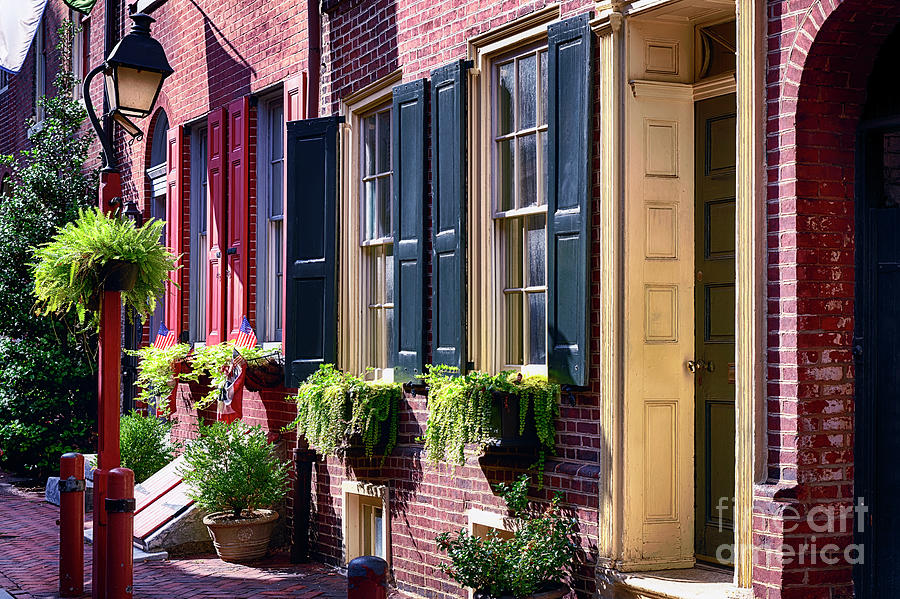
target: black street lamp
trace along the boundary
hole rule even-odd
[[[117,170],[113,150],[104,132],[90,99],[90,84],[95,76],[103,71],[105,78],[105,89],[110,108],[108,116],[118,123],[134,138],[143,136],[140,130],[130,119],[150,116],[165,79],[174,72],[169,64],[161,44],[150,35],[150,26],[154,19],[143,11],[129,15],[133,22],[132,29],[112,50],[104,63],[91,70],[83,84],[86,106],[92,123],[101,141],[104,165],[103,170],[108,172]]]

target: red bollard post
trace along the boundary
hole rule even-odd
[[[84,590],[84,546],[85,492],[84,457],[78,453],[66,453],[61,456],[59,488],[60,495],[59,546],[59,597],[80,597]]]
[[[93,521],[92,562],[92,599],[106,599],[106,584],[107,580],[106,569],[107,543],[107,514],[105,510],[105,500],[107,496],[107,490],[108,470],[98,468],[93,471]]]
[[[387,564],[384,559],[373,556],[363,556],[353,559],[348,565],[347,575],[348,585],[348,599],[386,599],[388,590],[387,585]]]
[[[134,472],[126,468],[114,468],[107,474],[107,497],[105,501],[108,522],[107,527],[107,565],[106,569],[107,583],[107,599],[131,599],[133,595],[133,525],[135,507],[134,490]]]

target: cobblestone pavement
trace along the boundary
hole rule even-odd
[[[137,563],[134,567],[134,599],[170,599],[193,598],[242,599],[247,598],[344,599],[348,596],[346,578],[330,567],[320,564],[291,565],[287,552],[281,551],[251,566],[224,563],[213,555],[201,555],[182,559]],[[4,482],[0,476],[0,598],[5,597],[4,592],[18,599],[41,599],[58,597],[58,508],[43,501],[38,493],[24,492]],[[90,597],[91,574],[90,545],[85,545],[85,597]]]

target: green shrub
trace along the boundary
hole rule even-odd
[[[209,426],[200,423],[199,438],[186,444],[184,454],[186,466],[181,473],[189,488],[189,496],[209,512],[224,511],[230,512],[235,518],[250,517],[255,509],[273,506],[285,497],[289,464],[278,457],[272,444],[268,442],[265,432],[259,426],[251,427],[239,420],[229,425],[219,421]]]
[[[151,345],[128,351],[129,355],[138,356],[137,377],[135,384],[140,390],[135,399],[150,405],[156,402],[156,398],[164,399],[170,395],[176,384],[175,363],[185,359],[191,351],[191,346],[187,344],[177,344],[167,349],[161,349]],[[196,380],[196,375],[190,371],[177,376],[180,381]]]
[[[528,477],[523,475],[512,486],[498,485],[497,489],[506,502],[511,517],[506,521],[512,533],[512,538],[502,538],[492,530],[484,539],[461,529],[453,535],[444,532],[436,537],[438,548],[447,553],[452,563],[441,563],[441,569],[462,586],[487,592],[493,597],[509,596],[526,597],[541,589],[545,582],[560,584],[571,569],[578,547],[575,534],[576,522],[574,518],[564,515],[561,506],[561,498],[558,493],[544,510],[538,507],[529,510],[527,497]]]
[[[529,409],[533,409],[537,434],[541,445],[538,464],[542,467],[546,452],[552,452],[555,444],[555,421],[559,412],[559,386],[551,383],[544,376],[525,376],[516,372],[501,372],[495,376],[475,371],[462,376],[451,376],[455,369],[445,366],[430,367],[423,379],[428,387],[428,404],[429,414],[424,437],[425,451],[431,462],[449,462],[461,465],[465,462],[465,446],[470,443],[479,445],[481,450],[496,438],[497,432],[491,423],[496,394],[516,395],[519,399],[520,416],[519,420],[520,434],[524,432]]]
[[[169,436],[172,426],[170,422],[151,415],[144,416],[135,411],[121,417],[120,426],[120,443],[121,463],[123,467],[131,469],[134,473],[136,482],[143,482],[174,459],[173,447],[169,441]]]
[[[5,469],[41,478],[58,473],[60,455],[68,451],[92,452],[93,442],[92,431],[96,424],[97,396],[96,376],[88,359],[90,348],[82,347],[75,338],[67,337],[60,339],[45,338],[13,340],[0,336],[0,465]]]
[[[103,288],[103,268],[109,261],[118,260],[139,265],[137,280],[133,289],[121,292],[124,305],[135,309],[145,320],[149,319],[156,307],[157,299],[163,295],[169,272],[174,270],[176,257],[159,242],[165,222],[151,219],[139,228],[129,219],[105,214],[98,208],[80,210],[76,220],[61,227],[49,242],[41,245],[34,251],[34,289],[39,311],[44,314],[63,314],[74,311],[81,323],[89,322],[95,326],[99,323],[99,301]]]
[[[385,442],[384,455],[388,455],[396,444],[399,415],[399,404],[402,394],[401,384],[370,381],[339,371],[329,364],[320,366],[298,389],[297,401],[297,417],[290,427],[297,426],[298,434],[304,436],[309,444],[324,454],[339,455],[356,443],[361,443],[367,456],[372,456],[376,446],[381,442]],[[388,426],[388,439],[382,439],[384,426]]]

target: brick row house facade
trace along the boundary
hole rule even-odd
[[[286,356],[286,388],[244,394],[240,417],[269,429],[289,456],[297,435],[280,430],[293,419],[292,391],[319,363],[410,383],[430,363],[494,372],[509,368],[545,374],[562,385],[555,454],[546,459],[539,501],[558,491],[577,520],[582,547],[570,585],[578,597],[734,597],[827,599],[893,596],[900,584],[890,561],[899,547],[887,502],[896,490],[892,467],[896,391],[895,229],[900,113],[892,70],[900,51],[899,10],[891,0],[541,0],[426,2],[421,0],[226,2],[172,0],[157,12],[154,30],[175,69],[139,142],[117,144],[125,193],[151,216],[167,219],[167,240],[183,265],[144,338],[163,321],[187,342],[203,344],[233,338],[246,314],[263,346],[280,347]],[[420,443],[429,412],[426,388],[406,385],[397,447],[385,461],[318,456],[313,466],[309,542],[314,557],[340,566],[361,553],[384,556],[399,589],[425,597],[464,597],[466,593],[441,573],[434,536],[446,530],[503,528],[501,503],[491,485],[512,480],[534,460],[512,453],[469,454],[465,466],[430,465]],[[24,125],[48,58],[32,51],[21,74],[0,76],[0,150],[28,144]],[[104,0],[98,2],[79,41],[82,65],[102,60]],[[183,383],[177,393],[178,439],[195,435],[193,405],[201,390]],[[37,44],[45,49],[63,13],[51,1]],[[112,31],[122,32],[120,5]]]

